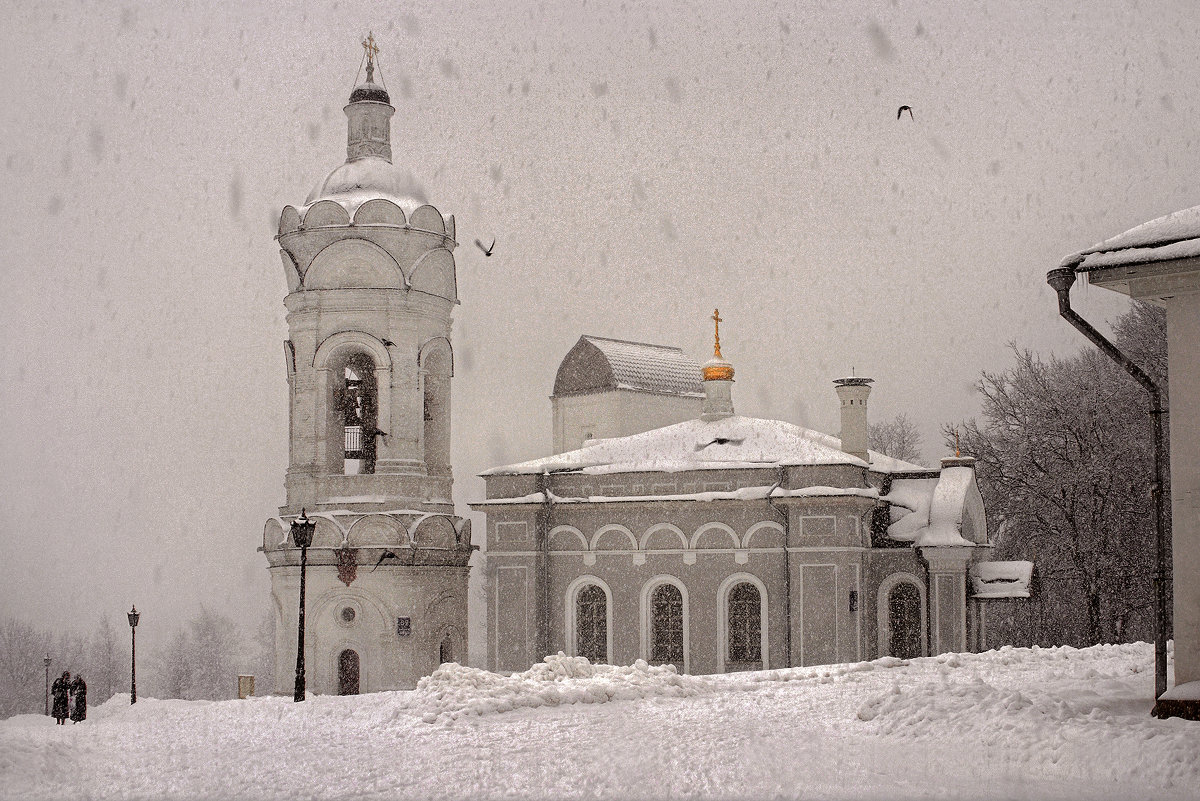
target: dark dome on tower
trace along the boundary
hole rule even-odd
[[[387,91],[381,86],[368,79],[367,81],[355,87],[351,94],[349,101],[350,103],[363,102],[377,102],[390,104],[390,97]]]

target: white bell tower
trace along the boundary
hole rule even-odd
[[[466,661],[468,561],[473,550],[469,520],[454,515],[450,458],[451,379],[453,375],[452,312],[457,304],[454,219],[428,204],[409,176],[392,164],[390,125],[395,110],[386,89],[374,80],[378,50],[372,36],[362,44],[367,51],[366,81],[354,88],[347,106],[347,159],[312,190],[304,205],[284,207],[277,236],[288,288],[285,302],[289,335],[284,350],[290,401],[287,504],[266,523],[262,548],[268,560],[276,613],[276,692],[290,692],[296,655],[300,553],[290,538],[290,524],[303,510],[317,523],[307,567],[305,654],[307,686],[312,692],[344,694],[410,687],[444,661]]]

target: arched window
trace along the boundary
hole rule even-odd
[[[596,584],[589,584],[579,590],[576,596],[576,655],[585,657],[593,664],[603,664],[609,662],[607,643],[607,599],[604,590]]]
[[[761,635],[761,600],[758,588],[749,582],[743,582],[736,585],[730,590],[727,601],[728,641],[727,660],[731,669],[760,669],[762,660]]]
[[[683,599],[680,590],[674,584],[664,583],[654,589],[651,596],[650,613],[650,662],[657,664],[672,663],[683,669],[684,665],[684,638]]]
[[[421,373],[423,392],[423,422],[422,437],[424,448],[424,459],[427,472],[432,475],[448,475],[450,471],[450,385],[452,373],[452,358],[448,343],[444,339],[431,341],[422,351]]]
[[[439,645],[439,664],[449,663],[454,661],[453,654],[453,649],[449,632],[447,633]]]
[[[378,396],[375,377],[375,364],[367,353],[355,352],[348,355],[334,374],[332,413],[335,417],[331,422],[331,435],[340,429],[340,438],[343,448],[343,473],[348,475],[373,473],[375,467],[378,407]]]
[[[338,695],[359,695],[360,669],[360,662],[358,653],[350,648],[340,652],[338,663]]]

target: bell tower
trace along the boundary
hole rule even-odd
[[[285,298],[289,336],[283,347],[289,393],[289,456],[286,505],[266,523],[262,549],[267,557],[277,618],[275,687],[280,693],[289,689],[296,655],[300,552],[290,538],[290,523],[304,510],[317,526],[308,554],[305,651],[308,690],[324,694],[409,688],[443,661],[466,661],[468,561],[473,550],[469,520],[454,515],[450,453],[451,386],[453,374],[452,313],[457,304],[454,219],[430,205],[409,174],[392,164],[391,119],[395,112],[385,87],[375,80],[379,50],[371,36],[366,42],[366,80],[355,87],[344,110],[347,118],[347,159],[314,188],[303,205],[283,208],[277,236],[288,292]]]

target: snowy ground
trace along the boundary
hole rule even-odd
[[[25,715],[0,722],[0,798],[480,798],[484,797],[733,798],[1195,798],[1200,795],[1200,724],[1151,718],[1153,649],[1140,644],[1082,649],[1005,649],[993,652],[707,677],[680,676],[663,668],[590,666],[581,660],[554,658],[526,673],[508,677],[447,665],[415,690],[354,697],[314,697],[302,704],[275,697],[219,702],[140,700],[133,708],[121,697],[92,711],[86,723],[57,727],[43,716]]]

